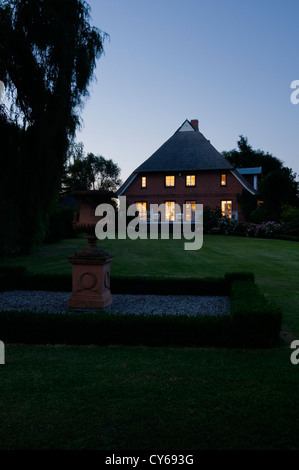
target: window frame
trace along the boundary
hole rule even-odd
[[[138,217],[140,221],[144,222],[145,221],[146,223],[147,219],[147,201],[135,201],[136,211],[138,211]],[[146,205],[145,206],[145,211],[142,211],[142,214],[146,214],[144,215],[146,216],[141,218],[140,215],[141,215],[139,210],[138,209],[138,204]]]
[[[172,200],[171,201],[167,200],[164,201],[165,210],[164,219],[165,217],[165,222],[175,222],[176,216],[176,211],[175,213],[176,205],[176,201]],[[168,203],[173,203],[174,205],[173,219],[167,219],[166,215],[167,211],[166,204]]]
[[[221,173],[220,176],[220,187],[226,187],[227,185],[227,173]],[[225,184],[222,183],[222,178],[225,177]]]
[[[220,205],[222,217],[227,216],[231,219],[233,214],[233,201],[231,200],[221,200],[221,205]],[[231,205],[230,215],[228,214],[223,213],[222,204],[225,203],[226,203],[227,206],[227,203],[230,203]]]
[[[146,189],[147,187],[147,177],[145,176],[141,176],[141,189]],[[143,184],[144,182],[145,179],[145,185]]]
[[[195,220],[196,204],[196,200],[186,200],[185,203],[186,208],[185,221],[189,221],[193,222],[191,221]],[[187,203],[190,203],[191,207],[190,214],[191,218],[189,219],[191,220],[187,219]],[[194,211],[194,218],[192,218],[192,203],[194,203],[195,207],[193,213]]]
[[[175,175],[165,175],[164,180],[164,186],[167,188],[172,188],[176,187],[176,179]],[[173,178],[174,184],[172,185],[167,185],[166,180],[168,178]]]
[[[196,187],[196,175],[194,174],[190,175],[190,174],[186,175],[185,176],[185,187]],[[194,178],[194,184],[187,184],[187,180],[188,176],[189,177],[191,181],[191,178]]]

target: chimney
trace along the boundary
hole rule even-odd
[[[196,130],[198,131],[199,129],[199,121],[197,119],[193,119],[192,121],[191,119],[191,124],[195,129]]]

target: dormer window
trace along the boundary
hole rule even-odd
[[[195,180],[196,182],[195,176],[196,175],[186,175],[186,186],[195,186]]]
[[[146,188],[147,186],[147,179],[146,177],[142,177],[141,182],[141,186],[142,188]]]
[[[175,176],[165,176],[165,186],[168,187],[174,187],[175,185]]]

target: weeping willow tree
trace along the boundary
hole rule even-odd
[[[87,3],[81,0],[0,0],[0,79],[4,84],[6,92],[6,102],[0,106],[0,156],[1,160],[0,183],[0,217],[2,229],[0,231],[0,247],[1,252],[28,251],[35,244],[43,239],[48,216],[52,205],[59,191],[69,143],[73,138],[80,122],[80,114],[85,99],[88,95],[88,86],[93,78],[97,60],[103,52],[103,45],[106,35],[100,30],[90,25],[90,9]]]

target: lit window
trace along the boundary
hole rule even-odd
[[[139,220],[144,221],[148,220],[147,219],[147,203],[145,202],[137,202],[136,205],[136,209],[139,213]]]
[[[232,201],[221,201],[221,208],[222,216],[228,216],[230,219],[232,216]]]
[[[186,178],[186,186],[195,186],[195,175],[187,175]]]
[[[195,219],[195,215],[196,201],[186,201],[186,221],[194,221]]]
[[[147,186],[147,178],[146,177],[142,177],[142,185],[141,183],[142,188],[146,188]]]
[[[174,221],[175,219],[175,202],[173,201],[166,201],[165,204],[165,220],[168,221]]]
[[[175,185],[175,176],[166,176],[165,179],[165,186],[170,187],[174,187]]]
[[[227,184],[227,175],[225,174],[221,174],[221,186],[226,186]]]

